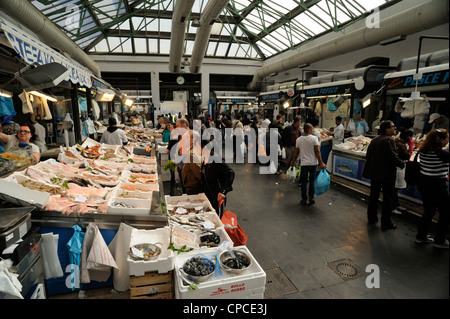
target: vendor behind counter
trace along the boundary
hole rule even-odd
[[[33,124],[29,123],[20,124],[20,129],[13,129],[13,131],[3,132],[3,127],[0,123],[0,140],[4,145],[4,153],[11,153],[28,158],[31,162],[31,164],[37,164],[40,160],[40,151],[38,146],[32,143],[37,137]]]

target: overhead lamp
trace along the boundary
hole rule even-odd
[[[372,102],[373,93],[370,93],[366,95],[362,100],[362,104],[363,108],[365,108],[371,104]]]
[[[45,94],[37,91],[30,91],[29,93],[33,95],[41,97],[53,102],[57,102],[58,100],[56,98]]]
[[[115,93],[113,90],[98,88],[97,91],[96,98],[95,96],[96,101],[107,102],[111,102],[114,98],[115,97]]]
[[[8,98],[12,98],[13,94],[11,92],[4,90],[0,89],[0,96]]]
[[[19,80],[23,86],[26,91],[40,90],[57,86],[69,77],[70,70],[61,64],[59,63],[53,62],[48,64],[40,65],[36,63],[27,66],[19,71],[15,73],[15,78]]]
[[[132,106],[134,101],[132,99],[128,99],[128,97],[125,101],[125,105],[129,106],[130,108]]]
[[[336,108],[340,107],[340,105],[344,102],[345,98],[344,97],[340,95],[341,96],[338,96],[335,100],[334,99],[332,103],[336,106]]]
[[[283,106],[285,109],[289,107],[289,103],[287,100],[283,105]]]

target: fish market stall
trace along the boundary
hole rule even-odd
[[[370,187],[370,180],[363,177],[362,175],[366,161],[366,154],[367,148],[371,141],[371,138],[362,136],[351,137],[344,140],[344,143],[334,145],[327,163],[327,167],[332,173],[334,175],[342,178],[340,183],[344,186],[346,186],[345,181],[348,180],[365,186]],[[409,186],[405,189],[400,189],[398,195],[403,198],[409,201],[421,204],[422,203],[420,194],[415,186]],[[410,158],[413,159],[415,152]]]
[[[4,203],[20,206],[31,206],[35,208],[32,213],[32,223],[40,227],[42,235],[51,233],[59,237],[57,254],[62,270],[72,264],[66,245],[74,234],[73,227],[77,226],[84,230],[90,225],[96,225],[96,233],[100,234],[105,245],[110,244],[121,224],[125,223],[131,227],[147,229],[156,229],[166,226],[168,220],[161,210],[162,182],[159,177],[156,156],[136,155],[133,148],[101,144],[89,139],[82,145],[62,149],[57,160],[51,159],[44,161],[20,171],[16,171],[0,180],[0,198]],[[112,285],[112,276],[107,280],[82,283],[73,289],[67,286],[66,279],[71,276],[70,272],[54,278],[47,278],[46,283],[48,296],[63,293],[78,289],[88,289],[104,286]]]

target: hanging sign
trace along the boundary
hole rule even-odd
[[[63,80],[70,80],[72,83],[91,88],[92,84],[91,79],[92,73],[86,68],[82,66],[77,62],[64,56],[64,55],[56,51],[23,30],[7,23],[5,19],[0,19],[0,29],[4,30],[7,38],[12,47],[26,63],[31,64],[36,63],[42,65],[55,62],[61,64],[69,70],[68,76]]]
[[[423,73],[422,77],[418,80],[417,85],[422,87],[425,86],[440,85],[445,84],[449,84],[449,70],[443,70],[441,71],[437,71],[433,72]],[[409,75],[389,78],[385,80],[386,89],[389,90],[395,89],[415,87],[417,81],[413,79],[414,74]]]

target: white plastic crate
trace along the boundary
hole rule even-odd
[[[188,248],[198,249],[199,247],[196,234],[186,230],[183,228],[177,225],[172,225],[172,241],[174,248],[179,249],[185,245]]]
[[[147,200],[143,199],[128,198],[114,197],[109,201],[107,213],[117,215],[117,214],[122,215],[150,215],[151,203],[152,203],[151,199]],[[116,202],[123,203],[130,206],[133,206],[133,208],[121,207],[111,206]]]
[[[226,241],[227,242],[228,242],[230,247],[233,247],[233,242],[231,239],[223,226],[219,227],[215,228],[217,229],[211,230],[211,231],[217,234],[220,238],[220,243],[217,245],[219,246]],[[193,233],[196,235],[196,243],[199,245],[200,249],[217,249],[214,247],[209,248],[205,246],[200,246],[201,242],[201,234],[206,231],[204,231],[198,230]]]
[[[202,254],[209,258],[212,258],[221,252],[217,249],[210,249],[191,252],[177,255],[175,261],[175,285],[176,297],[179,299],[223,299],[261,298],[264,292],[266,279],[266,275],[264,271],[245,245],[239,248],[245,250],[252,260],[251,266],[246,270],[239,274],[231,273],[221,269],[221,275],[212,277],[204,282],[196,284],[198,290],[190,290],[189,285],[185,284],[180,274],[180,269],[187,260],[198,254]],[[218,267],[218,262],[215,266]]]
[[[159,273],[165,273],[174,269],[175,259],[175,253],[171,250],[168,249],[170,241],[170,228],[166,226],[167,227],[160,228],[153,230],[147,230],[133,229],[131,233],[130,246],[142,243],[161,243],[161,252],[157,259],[148,261],[139,260],[139,261],[134,260],[128,255],[127,259],[128,263],[129,273],[130,276],[142,276],[147,272],[152,272],[156,271]]]

